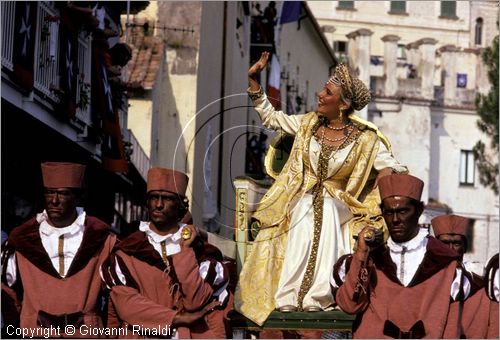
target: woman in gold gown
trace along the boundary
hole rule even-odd
[[[238,311],[261,326],[273,310],[277,309],[283,312],[298,311],[318,311],[332,309],[334,303],[330,287],[333,265],[341,255],[352,252],[355,236],[368,223],[381,229],[386,228],[379,209],[380,198],[376,185],[377,179],[392,172],[407,173],[407,169],[396,161],[392,155],[389,142],[372,123],[363,120],[354,114],[354,110],[361,110],[371,99],[369,91],[361,81],[350,74],[347,66],[342,64],[336,67],[335,72],[318,95],[317,111],[299,115],[289,115],[274,109],[254,77],[267,66],[269,53],[264,52],[259,61],[249,69],[249,95],[265,126],[294,136],[294,142],[289,158],[277,179],[260,202],[253,218],[259,222],[260,229],[241,271],[235,297],[235,306]]]

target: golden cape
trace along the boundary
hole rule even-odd
[[[310,112],[303,117],[300,128],[296,135],[289,158],[279,176],[260,202],[253,217],[260,222],[261,228],[243,265],[235,295],[235,309],[260,326],[275,308],[274,297],[280,277],[285,253],[290,214],[289,204],[312,188],[318,180],[309,162],[309,145],[318,116],[315,112]],[[376,227],[382,228],[387,232],[379,207],[380,201],[378,189],[373,187],[376,176],[373,164],[379,148],[379,139],[391,150],[387,140],[374,125],[354,115],[349,116],[361,132],[340,170],[322,183],[331,196],[345,202],[349,207],[354,217],[348,224],[350,229],[351,247],[355,246],[353,237],[369,222]]]

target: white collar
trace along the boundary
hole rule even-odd
[[[178,223],[179,228],[177,232],[165,235],[161,235],[157,233],[150,228],[150,222],[142,221],[141,221],[139,226],[139,230],[145,233],[153,242],[158,243],[159,243],[168,239],[169,239],[173,242],[178,242],[181,238],[181,232],[185,225],[187,224],[182,223]]]
[[[85,222],[86,214],[83,208],[78,207],[76,208],[77,214],[77,218],[73,222],[73,223],[66,227],[60,228],[55,227],[49,224],[47,220],[48,220],[48,215],[45,209],[42,213],[37,214],[36,219],[40,226],[40,232],[47,236],[54,234],[61,235],[68,234],[73,235],[81,231],[83,231]]]
[[[472,274],[474,273],[473,268],[473,263],[469,261],[463,260],[462,263],[466,271]]]
[[[415,237],[408,241],[400,243],[395,242],[390,236],[387,242],[390,251],[396,253],[402,253],[403,247],[407,250],[404,251],[409,251],[417,249],[423,246],[426,246],[427,242],[428,230],[424,228],[420,228],[419,232]]]

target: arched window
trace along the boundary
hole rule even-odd
[[[476,19],[475,32],[475,38],[474,40],[476,45],[481,45],[482,43],[482,38],[483,24],[483,20],[482,18],[478,18]]]

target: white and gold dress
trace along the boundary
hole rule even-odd
[[[241,272],[235,296],[235,309],[261,326],[273,309],[288,305],[298,306],[299,310],[313,305],[327,311],[333,307],[333,298],[329,284],[335,262],[341,255],[352,252],[354,237],[368,222],[381,228],[385,228],[379,207],[380,200],[378,190],[372,187],[378,171],[388,167],[399,173],[404,173],[408,170],[396,161],[390,151],[389,143],[373,124],[364,121],[354,115],[348,116],[360,133],[352,134],[339,148],[322,145],[313,134],[319,126],[318,116],[315,112],[289,116],[282,112],[275,110],[265,95],[254,100],[254,105],[262,120],[264,126],[295,136],[294,143],[288,160],[274,183],[260,202],[253,217],[260,222],[261,228],[246,259]]]

